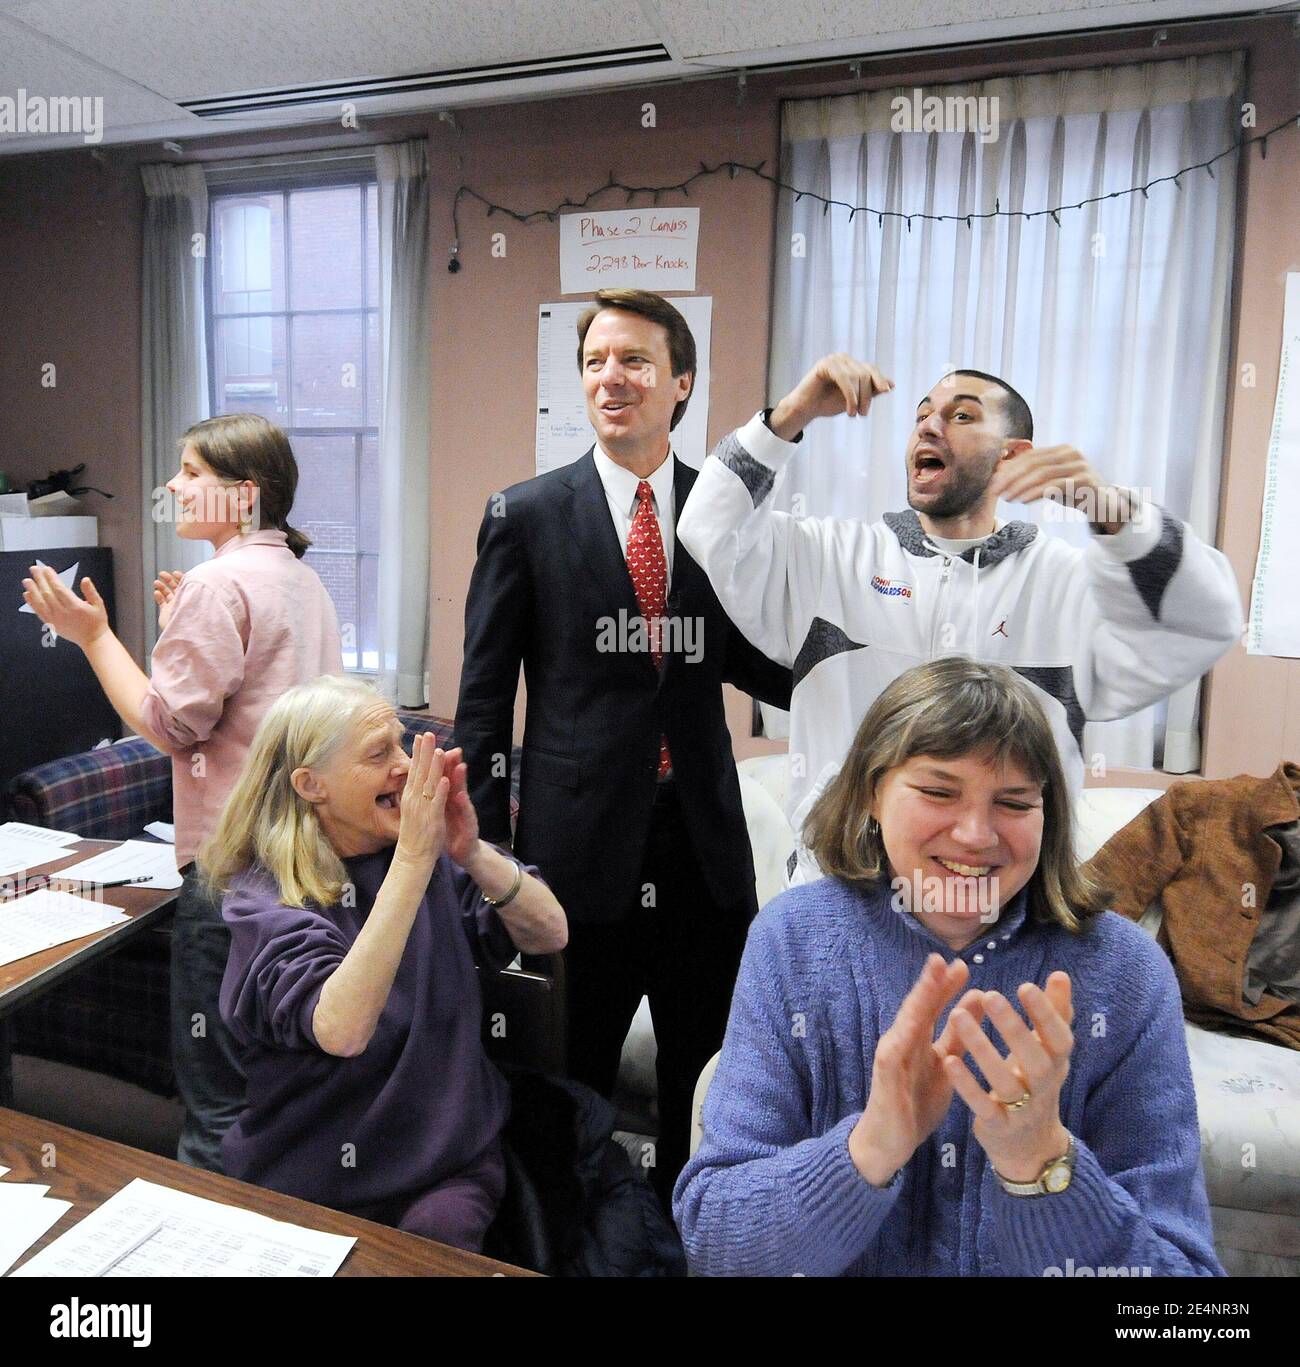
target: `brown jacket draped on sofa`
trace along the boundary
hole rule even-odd
[[[1268,907],[1283,858],[1283,848],[1267,829],[1300,822],[1300,766],[1286,761],[1267,779],[1246,775],[1226,780],[1182,782],[1174,785],[1106,843],[1086,867],[1113,894],[1112,908],[1136,922],[1156,897],[1164,908],[1159,940],[1172,959],[1181,988],[1187,1020],[1204,1027],[1255,1035],[1300,1050],[1300,1004],[1264,990],[1253,1005],[1245,993],[1248,962],[1264,916],[1284,914]]]

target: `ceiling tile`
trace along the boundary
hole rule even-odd
[[[658,40],[635,0],[526,0],[476,0],[455,5],[418,0],[293,0],[292,4],[256,0],[94,0],[2,0],[13,17],[176,101],[299,84],[406,74],[626,47]]]
[[[196,125],[202,121],[155,94],[75,54],[68,53],[0,15],[0,96],[16,100],[20,90],[46,100],[71,97],[102,98],[103,137],[113,141],[113,132],[130,126],[193,121]],[[0,133],[0,142],[9,150],[28,140],[34,148],[48,145],[48,139],[38,134]]]
[[[871,51],[871,39],[902,37],[911,33],[939,36],[945,30],[977,29],[984,37],[1005,37],[1069,27],[1077,28],[1193,16],[1198,13],[1258,9],[1258,0],[1179,0],[1175,3],[1127,0],[745,0],[741,3],[704,5],[697,0],[652,0],[667,29],[672,33],[683,61],[720,54],[754,53],[863,39],[862,51]]]

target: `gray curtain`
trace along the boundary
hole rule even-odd
[[[208,195],[200,166],[163,164],[141,167],[146,198],[143,237],[142,306],[142,481],[144,534],[142,540],[145,641],[146,654],[151,651],[158,635],[152,585],[159,569],[187,570],[209,556],[207,542],[182,540],[176,535],[166,483],[178,468],[177,438],[192,424],[208,416],[207,364],[204,307],[204,271],[207,247]]]
[[[430,549],[429,500],[431,443],[430,392],[431,348],[429,256],[429,191],[425,141],[413,140],[375,148],[379,198],[379,240],[383,341],[382,352],[383,398],[379,437],[381,476],[377,686],[389,700],[404,706],[422,706],[427,698]]]

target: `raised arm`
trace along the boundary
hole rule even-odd
[[[328,1053],[344,1057],[359,1055],[367,1047],[386,1004],[417,913],[446,840],[446,805],[452,782],[443,774],[443,756],[432,735],[422,734],[414,738],[412,760],[401,798],[400,836],[390,866],[360,933],[336,968],[324,982],[313,1012],[311,1029],[318,1046]]]
[[[557,953],[567,944],[567,919],[551,889],[530,869],[480,838],[477,815],[467,787],[467,767],[458,748],[444,755],[444,770],[451,784],[446,806],[446,854],[461,873],[459,890],[463,913],[473,924],[472,944],[501,966],[513,959],[515,951],[536,955]]]
[[[804,427],[816,418],[841,413],[865,415],[874,396],[893,387],[874,367],[842,355],[824,357],[772,411],[766,423],[762,414],[723,439],[705,463],[679,518],[677,535],[703,569],[730,620],[763,655],[783,666],[791,666],[814,613],[824,571],[824,525],[813,519],[797,518],[772,510],[772,496],[777,478],[794,453]]]
[[[1075,684],[1086,719],[1097,722],[1127,716],[1203,676],[1241,636],[1243,625],[1241,602],[1233,570],[1222,553],[1201,541],[1187,525],[1133,491],[1109,484],[1079,451],[1069,445],[1027,449],[1002,462],[994,478],[999,498],[1028,503],[1048,496],[1072,505],[1089,517],[1093,534],[1084,557],[1084,572],[1072,579],[1060,608],[1065,619],[1077,624]]]
[[[35,565],[30,568],[30,578],[23,580],[25,602],[44,624],[82,649],[109,701],[125,725],[167,752],[172,748],[146,721],[141,710],[151,683],[109,626],[106,608],[92,580],[87,576],[80,582],[84,597],[79,599],[49,566]]]

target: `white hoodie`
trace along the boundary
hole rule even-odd
[[[1224,555],[1201,542],[1185,524],[1149,504],[1116,534],[1094,536],[1082,552],[1024,522],[1010,522],[958,557],[928,543],[916,513],[887,514],[881,523],[794,517],[771,509],[775,481],[797,447],[773,434],[759,416],[723,439],[706,462],[679,518],[676,536],[704,570],[727,615],[755,646],[774,660],[792,667],[789,816],[797,833],[817,796],[841,766],[866,709],[894,678],[921,662],[956,654],[1012,667],[1033,685],[1053,728],[1072,793],[1083,787],[1082,724],[1128,716],[1203,675],[1241,635],[1243,623],[1236,581]],[[820,875],[808,852],[799,845],[799,880]]]

